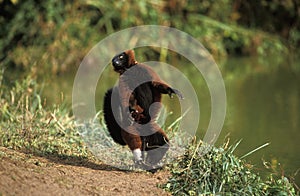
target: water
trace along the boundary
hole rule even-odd
[[[270,145],[244,158],[249,162],[255,165],[259,173],[266,173],[263,164],[264,161],[268,161],[273,170],[281,174],[293,175],[300,166],[300,157],[299,155],[300,143],[300,78],[299,63],[295,62],[282,61],[277,59],[265,60],[261,61],[255,58],[233,58],[224,63],[219,65],[225,82],[227,95],[227,113],[223,129],[216,145],[222,144],[226,138],[230,138],[231,143],[243,139],[236,151],[237,156],[241,156],[266,143],[270,143]],[[194,66],[186,62],[182,62],[175,66],[188,77],[196,90],[199,100],[201,117],[198,132],[198,136],[203,137],[208,125],[211,111],[209,91],[200,73],[198,73]],[[51,88],[46,88],[44,93],[49,103],[60,102],[62,96],[60,92],[63,92],[64,99],[71,104],[72,87],[74,74],[69,75],[57,78],[50,83]],[[117,76],[109,66],[100,80],[105,82],[99,83],[97,87],[97,91],[95,99],[97,108],[101,111],[104,92],[115,83]],[[174,101],[170,103],[167,98],[163,98],[168,110],[174,112],[169,118],[168,123],[177,118],[179,113],[178,108],[172,107],[179,104]],[[296,177],[297,184],[300,184],[300,173]]]
[[[281,174],[282,173],[294,174],[300,167],[300,142],[300,73],[294,69],[300,66],[292,62],[288,65],[284,63],[279,65],[263,63],[252,59],[234,59],[226,63],[224,70],[228,100],[227,118],[222,135],[229,133],[232,140],[243,139],[236,153],[242,155],[265,143],[270,142],[269,146],[258,151],[246,158],[249,161],[257,166],[258,168],[263,169],[263,160],[269,161],[274,169]],[[235,66],[244,66],[242,70],[229,70]],[[298,173],[297,181],[298,185],[300,181],[300,176]]]

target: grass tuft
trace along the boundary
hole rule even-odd
[[[5,89],[0,92],[0,101],[1,105],[0,110],[0,145],[8,148],[44,156],[53,155],[66,157],[67,156],[87,157],[89,153],[87,148],[85,146],[82,139],[75,129],[75,123],[73,117],[69,115],[69,111],[66,105],[54,106],[50,108],[44,107],[41,97],[38,84],[29,77],[20,82],[16,81],[14,85],[10,88],[6,86],[2,85],[0,89]]]
[[[206,144],[201,141],[197,143],[195,142],[189,146],[184,155],[180,157],[171,164],[170,167],[171,176],[166,184],[162,185],[163,188],[175,195],[208,195],[213,194],[220,195],[224,195],[228,194],[233,195],[296,195],[295,190],[287,178],[283,176],[279,179],[276,179],[271,175],[267,181],[263,181],[258,174],[254,173],[251,166],[244,161],[233,154],[239,143],[229,146],[227,142],[221,147],[217,148]]]

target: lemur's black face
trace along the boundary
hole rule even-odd
[[[115,56],[112,60],[112,64],[114,68],[115,71],[119,73],[122,73],[127,70],[126,69],[130,67],[129,62],[129,56],[124,52],[121,53]]]

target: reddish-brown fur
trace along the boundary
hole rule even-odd
[[[115,56],[112,61],[116,72],[120,74],[118,89],[120,100],[120,106],[123,120],[120,126],[113,124],[114,122],[110,119],[115,117],[108,112],[109,108],[110,100],[106,99],[104,104],[106,111],[104,109],[105,119],[110,133],[113,137],[115,141],[123,145],[127,144],[131,150],[139,149],[142,151],[148,151],[147,162],[154,165],[160,161],[168,149],[168,137],[155,120],[160,110],[160,104],[155,104],[161,102],[161,94],[169,94],[170,96],[174,93],[181,97],[180,92],[172,88],[159,78],[159,76],[147,65],[138,63],[135,59],[133,50],[128,50]],[[133,89],[132,84],[139,77],[151,78],[149,82],[144,83]],[[135,65],[136,67],[130,75],[126,75],[126,71]]]

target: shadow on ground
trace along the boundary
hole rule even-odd
[[[57,164],[75,166],[80,167],[84,167],[95,170],[115,171],[125,171],[110,165],[104,164],[100,161],[90,155],[91,156],[90,158],[83,156],[68,155],[55,153],[42,153],[44,152],[39,153],[37,152],[19,151],[26,154],[30,154],[39,157],[44,158],[53,163]]]

